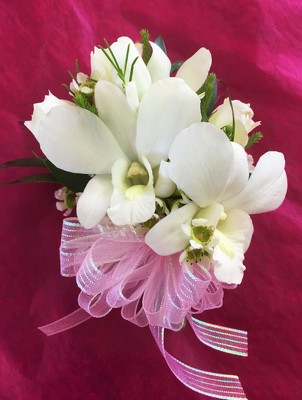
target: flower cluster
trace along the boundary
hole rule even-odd
[[[60,100],[50,93],[41,104],[35,104],[32,120],[24,123],[37,139],[44,154],[54,167],[74,175],[75,179],[85,176],[85,184],[76,205],[77,216],[81,224],[88,229],[98,225],[107,215],[116,226],[141,224],[146,230],[145,241],[156,253],[163,256],[179,253],[181,261],[196,263],[204,267],[211,265],[218,280],[230,284],[242,282],[244,268],[243,259],[253,234],[253,226],[249,215],[274,210],[282,203],[286,192],[287,184],[282,153],[272,151],[265,153],[254,168],[245,148],[261,138],[260,132],[249,133],[261,123],[253,121],[253,112],[250,106],[227,96],[221,105],[217,105],[217,81],[214,74],[209,74],[212,60],[209,50],[202,48],[183,63],[171,64],[161,41],[151,42],[144,30],[142,43],[134,43],[129,37],[122,37],[110,46],[106,41],[107,48],[96,47],[91,55],[91,72],[89,76],[78,70],[68,89],[73,101]]]

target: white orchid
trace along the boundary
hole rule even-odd
[[[199,99],[195,92],[204,83],[211,65],[211,53],[203,47],[182,65],[175,78],[169,78],[172,63],[158,45],[151,42],[152,54],[147,66],[142,59],[142,44],[135,44],[128,37],[122,37],[106,49],[95,48],[91,56],[92,75],[94,90],[92,94],[99,117],[69,102],[62,101],[51,95],[45,98],[45,101],[35,106],[32,120],[25,123],[38,140],[45,155],[58,167],[69,172],[95,175],[88,183],[77,205],[77,213],[80,221],[84,227],[89,228],[97,224],[107,212],[113,222],[118,225],[143,222],[151,218],[155,211],[156,197],[164,198],[170,196],[175,190],[176,186],[169,176],[166,162],[170,146],[178,132],[201,119],[199,107]],[[89,78],[81,73],[76,76],[83,85]]]
[[[188,261],[192,255],[197,260],[212,252],[215,275],[220,281],[228,283],[241,283],[245,267],[243,266],[244,254],[249,245],[253,231],[253,227],[249,214],[260,213],[276,209],[283,201],[287,187],[287,180],[284,168],[284,158],[282,153],[274,152],[268,152],[260,158],[253,172],[250,177],[246,153],[240,144],[230,142],[224,133],[211,124],[201,122],[193,125],[179,133],[172,145],[169,152],[169,174],[174,183],[192,200],[188,204],[171,213],[155,225],[146,235],[146,243],[156,252],[161,255],[168,255],[187,249]]]
[[[152,55],[146,66],[141,55],[143,51],[141,43],[134,43],[129,37],[120,37],[117,41],[112,44],[106,49],[95,47],[91,55],[91,77],[96,80],[105,80],[114,84],[125,91],[129,104],[136,109],[146,90],[155,82],[169,77],[171,69],[171,62],[165,53],[157,44],[150,41],[150,45],[152,48]],[[206,79],[212,62],[211,53],[206,48],[200,48],[192,57],[185,61],[178,71],[176,77],[184,79],[187,84],[192,90],[197,91],[202,85]],[[120,73],[116,72],[118,68]]]
[[[133,43],[131,39],[127,37],[120,37],[117,41],[112,44],[106,49],[95,47],[91,55],[91,77],[96,80],[104,80],[112,83],[121,89],[125,89],[128,101],[136,109],[144,93],[155,81],[167,78],[170,76],[171,63],[169,59],[159,46],[154,43],[150,42],[153,52],[147,66],[142,57],[142,45]]]
[[[235,127],[234,141],[242,145],[242,146],[246,146],[248,139],[248,134],[254,129],[262,123],[259,121],[257,122],[253,121],[254,113],[249,104],[244,103],[238,100],[233,100],[232,105],[234,113]],[[233,122],[232,109],[228,97],[223,103],[214,110],[212,115],[209,120],[209,122],[216,126],[220,128],[227,126],[232,126]]]
[[[168,175],[166,162],[170,146],[177,134],[183,129],[200,120],[199,96],[189,88],[182,79],[168,78],[156,82],[146,91],[137,112],[131,108],[123,91],[115,85],[107,81],[100,81],[96,84],[94,96],[99,116],[67,102],[60,106],[55,101],[53,107],[48,107],[47,114],[34,113],[32,121],[25,124],[29,127],[35,126],[35,135],[46,157],[59,168],[69,172],[95,175],[88,183],[77,205],[77,214],[82,225],[87,229],[99,223],[107,212],[113,223],[120,225],[144,222],[151,218],[155,211],[155,196],[168,197],[173,193],[175,186]]]

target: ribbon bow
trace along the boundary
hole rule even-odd
[[[66,330],[78,325],[91,317],[102,317],[109,313],[112,308],[121,308],[122,317],[142,327],[148,325],[157,344],[171,371],[184,385],[197,392],[209,396],[222,399],[247,399],[237,376],[213,373],[193,368],[181,362],[165,350],[164,333],[166,328],[177,331],[181,329],[187,319],[198,339],[205,344],[220,351],[247,357],[247,332],[206,323],[195,318],[193,314],[222,306],[224,286],[218,281],[210,268],[206,269],[194,263],[179,262],[179,254],[161,257],[144,243],[144,230],[139,227],[126,226],[120,227],[114,225],[108,220],[97,227],[87,230],[82,227],[76,218],[64,219],[60,252],[61,260],[61,272],[63,276],[74,276],[81,291],[78,298],[79,309],[63,318],[39,329],[47,335],[52,335]]]

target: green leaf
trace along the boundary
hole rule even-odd
[[[256,132],[255,132],[249,137],[247,145],[246,144],[245,148],[249,148],[250,147],[254,144],[258,143],[263,137],[263,136],[262,132],[258,131]]]
[[[207,122],[212,112],[217,99],[217,83],[216,76],[214,73],[210,73],[207,78],[203,85],[201,87],[197,92],[197,94],[205,93],[204,97],[201,100],[200,108],[201,108],[202,117],[202,121]]]
[[[225,131],[225,133],[229,139],[229,140],[233,141],[230,139],[232,139],[233,133],[233,127],[231,125],[227,125],[222,128],[221,129],[224,133]]]
[[[140,32],[142,43],[142,57],[145,64],[147,65],[152,55],[152,48],[150,44],[150,38],[149,31],[146,29],[142,29]]]
[[[36,175],[25,177],[9,182],[2,184],[0,184],[0,187],[14,184],[25,183],[30,183],[37,182],[41,183],[43,182],[54,183],[58,183],[57,179],[51,174],[39,174],[37,175]]]
[[[0,165],[0,169],[2,169],[12,167],[45,167],[45,165],[44,163],[45,159],[35,157],[33,158],[26,158],[13,160]]]
[[[180,68],[181,66],[184,62],[185,61],[179,61],[172,63],[171,68],[170,74],[171,72],[171,74]]]
[[[160,36],[159,36],[155,39],[154,43],[160,47],[164,52],[167,56],[167,52],[165,44],[163,38]]]
[[[76,104],[82,108],[83,108],[97,115],[98,115],[98,113],[96,105],[91,102],[87,96],[83,93],[79,91],[80,92],[75,93],[74,98],[74,100],[75,104]]]
[[[62,86],[73,96],[75,96],[76,93],[71,89],[70,88],[66,83],[62,83]]]
[[[56,179],[70,190],[75,193],[79,192],[83,192],[83,191],[87,184],[90,179],[91,179],[89,175],[83,174],[79,174],[68,172],[58,168],[48,160],[45,160],[45,165],[50,171]]]
[[[75,206],[76,202],[75,200],[76,198],[76,194],[72,192],[68,192],[66,196],[64,201],[66,205],[69,209],[71,209]]]

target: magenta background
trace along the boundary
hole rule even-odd
[[[128,35],[137,40],[139,28],[148,27],[153,38],[160,34],[165,38],[170,58],[174,61],[187,58],[201,46],[209,47],[213,56],[213,70],[227,82],[233,97],[251,102],[266,138],[252,150],[255,157],[270,149],[283,151],[286,157],[289,182],[288,196],[283,206],[277,211],[253,218],[256,233],[246,259],[247,269],[243,283],[237,290],[226,292],[223,309],[206,312],[203,316],[206,321],[249,330],[249,358],[244,358],[223,354],[199,344],[188,327],[181,333],[168,335],[168,348],[181,359],[194,366],[218,372],[239,374],[249,399],[301,399],[301,242],[301,108],[302,71],[301,32],[302,4],[300,0],[193,1],[189,4],[183,1],[92,1],[60,0],[32,1],[2,0],[0,9],[1,133],[0,162],[30,155],[31,149],[38,151],[38,144],[20,122],[30,118],[33,103],[41,101],[48,90],[61,97],[67,95],[60,82],[69,82],[67,70],[72,68],[77,57],[83,70],[89,72],[89,56],[94,44],[100,44],[105,36],[111,42],[121,35]],[[0,399],[7,400],[71,400],[202,399],[206,398],[183,387],[170,372],[147,329],[141,329],[121,319],[118,310],[101,320],[92,320],[68,332],[47,339],[35,328],[61,317],[75,309],[78,290],[74,280],[60,277],[58,252],[62,215],[56,211],[53,196],[54,186],[30,184],[1,188],[0,325]],[[31,171],[1,171],[0,181],[25,175]]]

